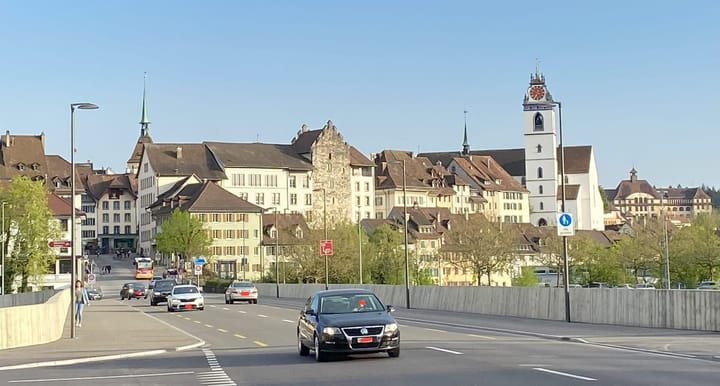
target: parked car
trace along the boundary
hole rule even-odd
[[[635,285],[635,289],[655,289],[655,287],[653,284],[649,283],[639,283]]]
[[[154,306],[162,302],[167,302],[167,298],[170,294],[173,288],[177,283],[172,279],[164,279],[156,281],[150,298],[150,305]]]
[[[706,290],[715,290],[720,289],[715,281],[703,281],[698,285],[697,289]]]
[[[314,351],[316,361],[325,361],[331,353],[353,354],[364,353],[387,352],[390,357],[398,357],[400,353],[400,333],[398,324],[391,314],[395,309],[391,306],[385,306],[373,292],[363,289],[322,290],[308,298],[299,318],[297,329],[297,344],[299,355],[308,356],[311,350]]]
[[[129,300],[134,298],[138,299],[142,297],[147,299],[147,292],[145,286],[140,283],[133,282],[129,283],[125,283],[122,288],[120,292],[121,300],[127,299]]]
[[[175,285],[167,297],[167,308],[168,312],[183,310],[192,310],[190,309],[204,310],[204,298],[198,287],[194,285]]]
[[[101,300],[103,297],[103,292],[101,288],[97,287],[88,287],[86,289],[90,300]]]
[[[231,304],[235,301],[246,301],[250,304],[257,304],[258,298],[258,290],[252,282],[246,281],[233,281],[227,288],[225,292],[225,304]]]

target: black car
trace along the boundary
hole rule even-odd
[[[122,288],[120,292],[121,300],[127,299],[129,300],[134,298],[138,299],[142,297],[147,299],[147,294],[146,289],[144,285],[140,283],[125,283]]]
[[[301,356],[307,356],[313,349],[316,361],[325,361],[330,353],[349,354],[387,352],[390,357],[398,357],[400,353],[400,333],[397,322],[390,314],[395,309],[391,306],[385,306],[373,292],[363,289],[322,290],[309,298],[301,312],[297,328],[298,351]]]
[[[162,302],[167,302],[167,296],[171,293],[173,288],[176,284],[175,280],[171,279],[166,279],[162,280],[157,280],[154,285],[152,292],[150,304],[154,306]]]

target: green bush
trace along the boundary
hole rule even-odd
[[[230,279],[208,278],[206,282],[204,282],[203,287],[204,292],[211,293],[223,293],[228,286],[232,281],[232,279]]]

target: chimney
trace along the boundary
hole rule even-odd
[[[176,151],[176,157],[177,159],[181,159],[182,157],[182,148],[181,146],[177,146]]]
[[[46,136],[44,132],[41,132],[40,136],[41,142],[43,149],[45,149],[45,140]]]
[[[10,131],[8,130],[6,130],[5,138],[4,142],[6,147],[9,147],[10,145]]]

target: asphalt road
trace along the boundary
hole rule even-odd
[[[151,307],[148,300],[133,300],[125,303],[157,317],[206,341],[207,345],[202,349],[151,357],[57,367],[0,372],[0,383],[22,384],[83,385],[286,385],[515,385],[553,386],[593,384],[600,385],[719,385],[720,365],[712,356],[693,357],[670,353],[648,352],[611,347],[600,340],[612,338],[613,326],[588,326],[581,334],[599,340],[590,344],[557,339],[564,325],[544,325],[535,336],[506,328],[508,319],[484,320],[483,326],[478,325],[478,315],[409,310],[398,311],[402,335],[402,351],[399,358],[392,359],[383,354],[338,358],[326,363],[317,363],[311,358],[297,355],[295,329],[300,301],[262,298],[257,306],[241,303],[225,305],[221,294],[206,294],[206,310],[168,313],[164,305]],[[107,295],[114,296],[122,281],[129,281],[129,269],[119,268],[117,276],[102,282]],[[651,338],[665,341],[715,336],[677,331]],[[637,335],[648,334],[647,329],[637,329]],[[526,320],[528,331],[535,321]]]

